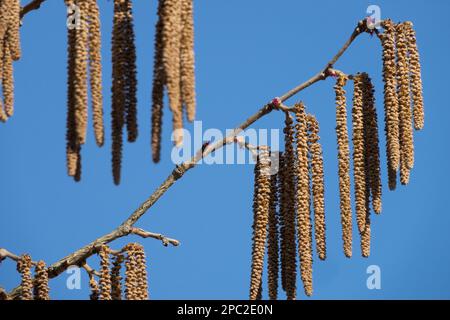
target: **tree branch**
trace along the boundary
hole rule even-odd
[[[136,222],[146,213],[149,208],[153,206],[169,188],[189,170],[196,166],[197,162],[212,152],[222,147],[228,143],[235,141],[235,137],[258,120],[274,110],[278,110],[287,111],[272,103],[268,103],[237,127],[226,137],[204,148],[199,149],[192,158],[175,167],[171,173],[145,202],[128,217],[118,228],[107,234],[97,239],[58,261],[48,268],[48,275],[50,279],[56,277],[72,265],[79,265],[98,250],[101,245],[109,243],[118,238],[132,234],[137,234],[136,231],[147,236],[159,239],[163,236],[146,232],[137,231],[138,229],[133,227]],[[326,65],[322,70],[308,80],[287,92],[278,99],[282,103],[297,93],[317,82],[325,79],[331,75],[329,71],[357,37],[360,34],[367,31],[366,21],[361,19],[349,38],[338,52]],[[19,285],[8,297],[13,298],[19,296],[21,289]]]
[[[32,1],[28,3],[28,4],[21,8],[20,17],[21,20],[25,15],[31,11],[39,9],[42,3],[46,1],[44,0],[32,0]]]

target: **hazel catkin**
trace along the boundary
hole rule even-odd
[[[268,284],[269,298],[276,301],[278,293],[279,258],[279,218],[277,208],[279,200],[278,197],[278,178],[277,174],[270,175],[270,200],[269,207],[268,230],[267,253],[268,251],[268,270],[267,274],[268,278]]]
[[[251,274],[250,291],[250,300],[256,300],[259,292],[262,281],[263,268],[267,230],[269,212],[270,194],[270,176],[269,172],[270,166],[270,160],[268,152],[266,150],[262,150],[257,160],[254,171],[255,175],[254,200],[253,207],[254,215],[254,219],[252,227],[253,231]]]
[[[113,262],[113,266],[111,270],[111,296],[112,300],[121,300],[122,298],[122,286],[121,279],[122,281],[121,272],[121,267],[124,260],[124,256],[122,254],[118,254],[114,257]]]
[[[18,271],[21,275],[21,286],[22,290],[21,295],[21,300],[32,300],[33,298],[33,283],[31,273],[32,261],[30,255],[26,254],[25,254],[23,255],[22,255],[17,263],[17,269]]]
[[[112,285],[111,285],[110,262],[109,256],[110,250],[108,246],[102,245],[99,250],[100,264],[100,279],[99,283],[100,287],[100,300],[111,300]]]
[[[8,26],[5,33],[5,38],[7,42],[9,47],[12,60],[16,61],[20,59],[21,55],[20,32],[20,15],[21,7],[20,0],[4,0],[7,7],[8,22]]]
[[[342,231],[344,253],[346,257],[351,257],[352,253],[352,219],[350,193],[350,156],[348,138],[346,99],[344,87],[348,80],[347,76],[340,74],[337,78],[336,84],[334,88],[336,96],[336,130],[338,149],[338,168],[339,182],[340,204]]]
[[[12,116],[14,112],[14,90],[13,67],[13,61],[11,49],[11,44],[8,42],[6,42],[3,47],[4,52],[3,57],[3,64],[2,62],[3,67],[2,78],[3,94],[4,112],[7,118]]]
[[[300,261],[300,266],[301,276],[306,296],[312,296],[312,230],[310,212],[310,180],[308,162],[307,126],[306,119],[305,108],[302,102],[295,105],[296,122],[296,151],[298,164],[295,172],[297,185],[296,195],[297,205],[297,214],[298,246]]]
[[[43,262],[42,260],[37,262],[35,269],[34,286],[34,299],[37,300],[50,300],[49,293],[48,278],[48,274],[46,266],[44,260]]]
[[[136,243],[134,246],[134,253],[136,261],[136,267],[137,285],[136,292],[138,300],[148,300],[149,296],[148,295],[148,283],[147,270],[145,253],[144,249],[142,245]]]
[[[133,243],[127,245],[124,249],[126,252],[125,268],[126,266],[125,275],[125,296],[127,300],[137,300],[139,292],[138,285],[138,273],[137,275],[138,268],[137,261],[135,253],[135,247]]]
[[[324,180],[323,161],[322,148],[319,141],[319,125],[317,120],[313,115],[309,114],[306,117],[308,130],[309,166],[311,171],[312,193],[314,213],[314,230],[317,254],[321,260],[325,260],[326,256],[326,237],[325,233],[326,229],[325,220],[324,195]]]

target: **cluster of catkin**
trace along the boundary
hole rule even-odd
[[[181,146],[183,139],[183,110],[186,111],[187,119],[192,122],[195,118],[196,100],[195,94],[194,53],[193,0],[159,0],[158,13],[159,19],[156,25],[155,40],[154,67],[152,98],[152,153],[153,161],[157,163],[160,159],[162,115],[164,88],[167,88],[169,103],[173,118],[173,134],[175,146]]]
[[[0,85],[0,89],[2,93],[3,99],[0,97],[0,122],[6,122],[8,118],[12,116],[14,112],[14,90],[13,67],[13,61],[16,61],[20,59],[21,55],[20,32],[20,11],[21,9],[19,0],[0,0]]]
[[[32,262],[30,255],[25,254],[20,257],[17,263],[17,269],[21,276],[21,291],[20,300],[49,300],[48,272],[44,261]],[[35,268],[35,274],[33,279],[32,274],[31,271],[34,264]]]
[[[146,300],[149,298],[148,291],[147,273],[146,266],[146,259],[144,249],[142,245],[135,243],[130,243],[117,253],[111,251],[108,246],[104,245],[100,247],[99,251],[100,263],[100,274],[99,285],[92,277],[90,281],[91,291],[91,299],[96,300],[121,300],[123,297],[127,300]],[[125,280],[122,279],[121,270],[123,263],[125,266]],[[110,257],[113,253],[114,258],[111,266]],[[122,282],[124,282],[124,290],[122,290]]]
[[[410,172],[414,164],[413,126],[417,131],[424,127],[424,111],[422,91],[421,68],[415,33],[411,22],[405,22],[396,24],[387,18],[382,24],[384,31],[380,36],[383,49],[383,69],[384,91],[385,125],[389,188],[392,190],[396,188],[396,181],[397,171],[400,171],[400,182],[404,185],[408,184],[410,177]]]
[[[99,9],[96,0],[65,0],[68,10],[68,63],[67,67],[68,77],[67,82],[68,86],[67,109],[66,154],[68,175],[73,177],[78,182],[81,178],[81,147],[86,141],[88,114],[88,92],[90,90],[94,132],[97,145],[101,147],[104,143],[103,106],[102,87],[101,48],[100,20]],[[88,90],[88,82],[90,86]]]
[[[131,0],[114,0],[114,13],[112,39],[112,107],[111,113],[112,129],[112,166],[113,180],[116,185],[120,184],[121,174],[122,151],[123,139],[123,129],[126,125],[128,143],[136,141],[138,133],[137,114],[137,86],[136,55],[133,14]]]
[[[325,220],[324,199],[323,162],[322,150],[319,140],[319,126],[315,117],[306,113],[303,103],[299,103],[294,106],[296,124],[287,112],[284,131],[285,143],[285,153],[275,153],[270,158],[267,151],[261,148],[255,167],[255,178],[253,208],[254,216],[250,299],[261,299],[262,278],[265,248],[267,242],[267,252],[268,290],[270,299],[278,299],[278,279],[280,272],[282,289],[286,292],[287,299],[292,300],[296,298],[296,291],[297,257],[299,257],[300,273],[306,295],[310,296],[312,292],[313,225],[311,219],[311,209],[314,209],[314,236],[318,256],[322,260],[326,258]],[[273,174],[271,167],[278,169],[277,173]],[[278,167],[276,163],[274,155],[278,156]]]

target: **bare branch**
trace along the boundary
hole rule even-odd
[[[21,258],[21,257],[17,255],[12,253],[6,249],[2,248],[0,248],[0,263],[7,258],[8,258],[16,262],[18,262]],[[36,265],[37,263],[34,261],[32,261],[32,265]]]
[[[161,234],[150,232],[144,230],[139,228],[134,227],[131,229],[131,233],[139,236],[145,238],[152,238],[156,239],[161,240],[164,246],[168,246],[166,245],[171,244],[174,246],[178,246],[180,243],[178,240],[172,239],[165,236]]]
[[[46,1],[44,0],[33,0],[23,7],[22,8],[20,14],[20,19],[22,19],[25,15],[31,11],[39,9],[42,3]]]
[[[98,277],[102,276],[101,275],[100,272],[97,271],[91,267],[85,262],[81,264],[81,268],[82,268],[87,272],[89,276],[93,276],[94,275]]]

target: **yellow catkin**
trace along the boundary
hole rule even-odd
[[[352,128],[353,156],[354,178],[355,207],[358,229],[360,233],[364,230],[366,213],[366,185],[365,166],[364,131],[363,105],[362,78],[361,74],[356,74],[353,80],[354,84],[352,115]]]
[[[32,300],[33,298],[33,282],[31,274],[31,270],[32,262],[30,255],[26,254],[22,255],[17,263],[17,269],[18,271],[21,275],[21,285],[22,291],[21,296],[21,300]]]
[[[84,144],[86,140],[87,121],[88,109],[87,111],[88,103],[87,72],[88,62],[88,35],[89,37],[88,28],[88,2],[85,0],[80,0],[76,3],[79,7],[80,12],[79,25],[75,30],[75,60],[74,89],[75,111],[75,119],[77,138],[80,144]]]
[[[416,35],[411,22],[405,22],[404,25],[408,49],[409,59],[409,66],[411,86],[412,98],[414,106],[413,108],[414,124],[415,129],[419,130],[423,129],[424,125],[424,114],[423,95],[422,90],[421,69],[420,58],[417,46]]]
[[[308,164],[308,140],[305,108],[302,102],[295,105],[296,121],[296,147],[298,164],[295,172],[297,180],[296,201],[297,199],[297,225],[298,235],[301,278],[302,279],[305,293],[308,297],[312,295],[312,229],[310,213],[310,178]]]
[[[325,233],[326,229],[325,219],[324,196],[324,176],[322,148],[319,141],[319,125],[317,120],[313,115],[309,114],[307,115],[308,135],[308,144],[310,157],[309,159],[310,163],[312,187],[312,191],[314,211],[314,230],[317,254],[321,260],[325,260],[326,256],[326,237]]]
[[[293,146],[294,140],[294,134],[293,121],[290,115],[286,112],[285,125],[283,130],[284,134],[285,152],[280,158],[279,184],[280,188],[280,243],[281,273],[282,287],[286,294],[288,300],[296,300],[296,295],[297,258],[296,235],[295,208],[295,179],[294,175],[295,165],[295,155]]]
[[[110,261],[109,256],[110,250],[108,246],[102,245],[99,251],[100,263],[100,279],[99,283],[100,287],[100,300],[111,300],[112,284],[111,286]]]
[[[278,202],[278,178],[277,174],[273,174],[270,178],[271,185],[270,194],[269,214],[267,251],[268,253],[268,286],[269,298],[276,301],[278,293],[279,258],[279,219],[277,210]]]
[[[111,296],[112,300],[121,300],[122,298],[122,288],[121,279],[122,281],[121,272],[121,267],[124,260],[124,256],[121,254],[119,254],[114,257],[113,264],[113,266],[111,270]]]
[[[193,5],[193,0],[181,0],[181,20],[182,28],[180,54],[180,73],[181,85],[180,83],[182,99],[186,107],[187,118],[190,122],[194,121],[196,108],[195,85],[195,72],[194,41]]]
[[[399,105],[399,117],[400,156],[401,160],[400,167],[400,178],[402,184],[407,184],[409,181],[409,175],[414,163],[414,148],[413,139],[412,116],[410,104],[410,90],[409,81],[408,58],[407,40],[405,35],[404,24],[398,24],[396,27],[397,64],[397,74],[398,84],[397,89]]]
[[[149,296],[148,291],[148,282],[147,269],[145,253],[143,246],[139,244],[135,244],[135,249],[134,253],[136,261],[136,265],[137,285],[138,283],[137,290],[137,300],[148,300]]]
[[[49,293],[48,278],[48,274],[45,262],[41,260],[37,264],[35,269],[34,286],[34,299],[37,300],[50,300]]]
[[[11,53],[12,60],[16,61],[20,59],[21,55],[20,32],[20,13],[21,7],[20,0],[4,0],[8,9],[8,22],[8,26],[6,30],[5,38],[10,49]]]
[[[389,186],[391,190],[395,189],[396,172],[399,168],[400,160],[399,131],[399,109],[396,89],[397,85],[396,72],[395,33],[395,27],[392,21],[388,19],[385,19],[382,24],[384,31],[381,36],[381,40],[383,49],[383,70],[384,92],[385,131],[386,137],[386,151],[388,168],[389,182],[390,180]]]
[[[113,24],[112,47],[112,79],[112,108],[111,112],[112,130],[112,164],[113,180],[116,185],[120,184],[121,172],[123,127],[125,122],[125,104],[124,79],[126,60],[125,52],[123,49],[125,42],[123,27],[125,16],[123,8],[124,0],[114,0],[114,13]]]
[[[163,10],[162,8],[163,28],[162,32],[163,54],[163,63],[165,71],[170,108],[173,115],[174,142],[176,146],[181,146],[183,139],[183,135],[182,131],[183,125],[183,118],[180,88],[180,51],[181,29],[181,0],[165,0]]]
[[[90,296],[90,300],[99,300],[100,295],[100,291],[99,286],[93,275],[89,275],[89,286],[91,291]]]
[[[137,264],[135,252],[135,245],[132,243],[125,247],[126,254],[127,252],[125,263],[126,270],[125,271],[125,296],[126,300],[138,300],[138,287],[137,268]]]
[[[125,52],[126,62],[125,71],[126,71],[124,84],[125,82],[126,103],[125,107],[128,138],[129,143],[137,140],[138,133],[137,112],[137,82],[136,59],[136,55],[133,14],[132,5],[132,0],[124,0],[124,18],[125,16],[124,25]]]
[[[382,191],[381,177],[380,160],[379,141],[378,126],[377,111],[375,106],[374,89],[371,80],[367,73],[362,73],[361,76],[362,83],[363,101],[364,131],[364,145],[367,170],[366,176],[368,179],[368,183],[370,187],[370,191],[373,210],[377,214],[381,213],[382,205],[381,195]]]
[[[92,110],[92,115],[95,138],[98,146],[102,146],[104,142],[103,104],[102,85],[101,45],[100,16],[97,0],[89,0],[88,6],[89,18],[89,62],[90,82],[90,86]]]
[[[348,78],[344,75],[338,75],[335,87],[334,88],[336,96],[336,130],[338,149],[338,170],[339,180],[340,202],[342,233],[344,253],[346,257],[351,257],[352,253],[352,220],[350,190],[350,156],[348,138],[346,99],[344,87],[346,85]]]
[[[254,219],[252,227],[253,233],[251,273],[250,294],[250,300],[257,300],[258,294],[262,281],[263,265],[264,261],[265,247],[267,235],[267,229],[269,212],[270,194],[270,175],[269,171],[270,167],[270,159],[267,151],[262,150],[255,166],[255,190],[253,207],[254,215]]]
[[[12,116],[14,112],[14,91],[13,68],[13,61],[11,51],[11,46],[7,41],[3,47],[4,52],[3,57],[3,70],[2,74],[3,98],[4,106],[3,106],[6,117]]]
[[[151,123],[152,127],[151,136],[152,158],[154,163],[158,163],[160,161],[161,145],[162,123],[163,111],[163,103],[165,79],[165,75],[163,63],[163,37],[162,33],[164,20],[163,17],[163,9],[164,1],[159,1],[158,8],[158,21],[156,25],[155,36],[155,40],[153,74],[152,101],[152,110]]]

